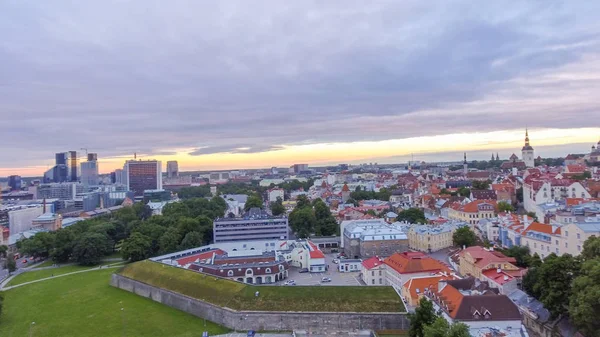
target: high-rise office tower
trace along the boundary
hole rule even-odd
[[[77,152],[75,151],[69,151],[68,153],[69,165],[69,169],[70,181],[74,182],[78,181],[78,169],[77,156]]]
[[[143,196],[145,190],[155,190],[162,189],[162,165],[161,161],[151,160],[144,161],[140,160],[130,160],[125,163],[124,168],[126,183],[128,190],[133,192],[135,196]]]
[[[11,191],[16,191],[21,190],[22,185],[22,181],[20,176],[18,175],[12,175],[8,177],[8,186],[9,186]]]
[[[176,161],[168,161],[167,164],[167,177],[170,178],[177,177],[178,175],[178,162]]]
[[[97,153],[89,153],[87,157],[88,161],[81,163],[81,182],[86,186],[92,186],[97,185],[99,180],[98,177],[98,172]]]

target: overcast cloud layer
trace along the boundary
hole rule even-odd
[[[163,154],[184,149],[192,155],[277,151],[284,145],[393,139],[428,135],[534,127],[578,128],[599,125],[600,61],[599,1],[571,1],[561,5],[544,1],[487,2],[427,1],[107,1],[35,1],[11,0],[0,2],[0,113],[2,118],[0,168],[35,165],[52,158],[55,152],[87,147],[105,157],[140,153]]]

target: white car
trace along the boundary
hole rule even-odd
[[[291,286],[296,285],[296,282],[293,280],[287,280],[289,281],[285,281],[283,284],[283,285],[287,285]]]
[[[335,264],[337,264],[341,261],[338,259],[333,259],[333,261],[331,261]]]
[[[331,282],[331,278],[327,277],[323,277],[321,281],[321,282],[326,283]]]

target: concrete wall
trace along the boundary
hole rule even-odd
[[[310,328],[312,332],[343,331],[358,329],[367,329],[378,330],[395,329],[408,330],[409,324],[406,314],[400,313],[343,313],[321,312],[288,312],[254,311],[238,311],[221,307],[177,293],[143,283],[114,273],[110,281],[112,286],[149,298],[160,303],[208,320],[235,330],[267,330],[271,331],[280,330],[289,331],[299,329],[306,330]]]

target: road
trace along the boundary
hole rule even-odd
[[[29,259],[27,259],[28,263],[23,263],[23,261],[27,258],[21,258],[17,260],[17,270],[12,274],[19,274],[32,265],[29,261]],[[8,277],[8,270],[4,268],[5,261],[3,260],[2,259],[1,265],[2,269],[0,271],[0,280],[1,282],[4,278]],[[35,265],[36,263],[32,264]]]

